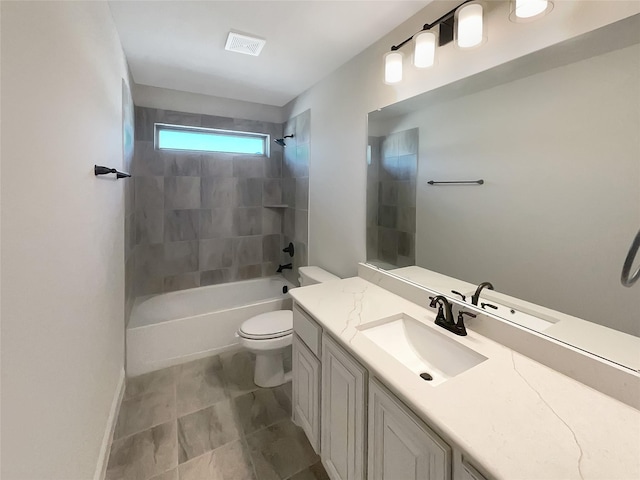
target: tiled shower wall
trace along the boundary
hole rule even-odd
[[[285,139],[284,156],[282,171],[282,203],[288,207],[284,210],[283,227],[283,242],[286,246],[290,242],[294,244],[295,256],[291,259],[286,253],[282,263],[292,263],[293,270],[285,270],[285,277],[294,284],[298,285],[298,267],[307,265],[308,229],[309,174],[310,137],[310,109],[290,119],[284,125],[284,135],[294,135],[294,137]]]
[[[416,200],[417,165],[418,151],[418,129],[416,128],[377,138],[371,137],[368,142],[371,147],[371,163],[368,169],[367,188],[367,260],[377,260],[400,267],[415,264]]]
[[[272,139],[281,137],[283,125],[278,124],[136,107],[136,142],[133,168],[135,197],[130,240],[135,246],[133,266],[129,265],[135,295],[150,294],[271,275],[275,274],[279,262],[283,259],[283,209],[264,206],[282,203],[282,148],[270,142],[270,156],[249,156],[209,153],[197,154],[154,150],[154,122],[270,134]]]

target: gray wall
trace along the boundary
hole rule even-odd
[[[135,245],[134,262],[128,261],[128,271],[133,279],[135,296],[273,275],[281,259],[283,216],[284,209],[267,208],[263,205],[281,204],[283,167],[281,147],[271,143],[270,156],[249,156],[208,153],[197,154],[154,150],[154,122],[271,134],[272,139],[282,136],[281,124],[136,107],[136,144],[133,171],[135,187],[135,213],[126,217],[130,220],[128,241]]]
[[[417,264],[474,283],[489,280],[502,292],[638,336],[638,288],[624,288],[619,281],[622,263],[640,223],[640,102],[640,45],[634,45],[436,105],[396,124],[398,129],[420,126]],[[485,178],[486,184],[480,187],[428,187],[427,180],[451,180]]]
[[[295,248],[295,255],[292,260],[286,253],[282,263],[293,263],[293,270],[285,270],[285,277],[294,284],[298,285],[298,267],[307,265],[309,182],[310,126],[311,119],[310,109],[288,120],[284,126],[284,135],[294,134],[293,138],[285,139],[287,145],[284,149],[284,159],[282,171],[282,203],[288,206],[284,211],[283,226],[283,244],[287,245],[292,242]]]
[[[367,189],[367,259],[380,261],[396,266],[401,267],[415,264],[416,210],[416,187],[418,156],[418,129],[415,128],[381,137],[369,137],[371,152],[371,164],[368,168]]]

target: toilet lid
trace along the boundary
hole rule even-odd
[[[266,313],[255,316],[245,321],[241,326],[239,331],[239,335],[246,338],[259,339],[276,338],[291,334],[293,327],[293,312],[289,310],[281,310]]]

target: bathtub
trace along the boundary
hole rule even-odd
[[[134,304],[126,331],[126,370],[129,377],[238,348],[239,344],[235,334],[244,320],[261,313],[292,308],[292,300],[289,294],[283,294],[283,287],[293,288],[292,284],[280,276],[270,277],[203,287],[137,298]]]

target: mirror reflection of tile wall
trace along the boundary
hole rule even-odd
[[[371,263],[387,268],[415,265],[416,207],[416,193],[418,142],[418,129],[414,128],[381,137],[369,137],[367,196],[367,260]]]

